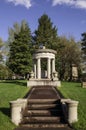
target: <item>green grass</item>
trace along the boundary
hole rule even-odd
[[[76,130],[86,130],[86,89],[81,87],[81,84],[79,83],[62,82],[62,86],[63,87],[59,88],[60,92],[64,95],[65,98],[71,98],[71,99],[79,101],[78,110],[78,122],[73,124],[73,126],[75,129]]]
[[[16,126],[11,122],[10,113],[10,108],[9,101],[16,100],[17,98],[21,98],[24,97],[27,92],[28,92],[29,88],[26,87],[26,81],[17,81],[13,80],[15,81],[0,81],[0,130],[13,130]]]

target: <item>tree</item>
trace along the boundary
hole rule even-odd
[[[55,26],[53,26],[53,23],[52,23],[50,18],[45,14],[43,14],[38,20],[38,28],[35,32],[35,34],[34,39],[37,49],[40,44],[41,44],[45,45],[47,48],[56,50],[57,51],[56,60],[55,59],[56,63],[56,71],[58,71],[60,75],[60,79],[68,79],[68,77],[71,81],[72,75],[72,64],[76,64],[77,66],[78,67],[79,67],[80,59],[80,52],[79,48],[76,43],[74,39],[72,38],[68,39],[65,37],[58,37],[57,32],[57,30]],[[43,67],[45,68],[45,64]]]
[[[62,37],[60,37],[60,39],[57,50],[57,61],[56,59],[57,66],[57,70],[58,70],[60,75],[60,79],[67,79],[72,80],[72,65],[75,64],[79,69],[80,67],[80,53],[81,55],[80,50],[77,43],[75,42],[74,38],[70,37],[72,38],[68,39],[64,36]]]
[[[82,40],[81,44],[82,56],[82,61],[83,69],[83,73],[86,73],[86,32],[84,33],[82,33]]]
[[[4,64],[0,64],[0,80],[7,79],[11,79],[12,77],[12,73],[10,69]]]
[[[2,52],[3,42],[1,38],[0,39],[0,63],[3,59],[3,50]]]
[[[56,26],[53,26],[53,22],[52,24],[50,17],[49,19],[48,15],[44,14],[38,19],[38,25],[39,23],[38,28],[35,32],[35,34],[34,39],[37,47],[41,45],[39,44],[42,44],[46,46],[48,48],[54,49],[52,48],[54,48],[54,44],[56,44],[57,40],[57,31]]]
[[[9,49],[10,47],[9,54],[9,58],[7,63],[10,69],[15,73],[19,75],[24,75],[22,76],[26,75],[29,71],[31,71],[32,64],[32,60],[30,52],[31,42],[31,32],[29,27],[27,23],[25,22],[27,21],[23,21],[22,20],[21,25],[16,24],[17,26],[10,30],[12,30],[12,31],[10,35],[9,36]],[[17,28],[18,26],[18,30]]]
[[[57,44],[57,39],[58,39],[56,26],[53,26],[53,22],[52,24],[50,17],[49,19],[48,15],[44,14],[38,19],[38,28],[35,32],[35,36],[33,37],[35,45],[35,48],[39,48],[40,45],[45,46],[47,48],[51,49],[55,49],[55,45]],[[45,71],[46,69],[46,61],[44,62],[42,62],[42,67]]]

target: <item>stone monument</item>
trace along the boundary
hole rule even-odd
[[[30,74],[30,78],[27,82],[27,87],[36,86],[41,86],[39,85],[44,86],[61,86],[61,83],[58,79],[58,74],[55,69],[55,57],[56,51],[51,49],[46,49],[44,45],[42,48],[37,49],[33,55],[33,64],[34,62],[33,66],[33,70]],[[46,58],[47,62],[46,66],[47,70],[45,70],[46,72],[45,76],[42,77],[42,72],[43,74],[42,70],[42,66],[41,63],[44,58],[45,60]]]
[[[78,79],[78,70],[76,65],[74,64],[72,64],[72,80],[77,81]]]

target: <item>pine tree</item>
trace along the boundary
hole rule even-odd
[[[35,36],[34,39],[36,43],[37,46],[40,46],[41,44],[46,46],[48,48],[54,49],[55,46],[53,45],[56,44],[57,40],[57,30],[55,26],[53,26],[53,22],[52,24],[50,17],[49,19],[48,15],[44,14],[38,19],[39,26],[38,24],[38,28],[35,32]]]
[[[28,73],[31,69],[32,64],[32,60],[30,51],[31,37],[31,33],[30,29],[28,25],[24,20],[21,24],[20,29],[20,31],[19,32],[15,32],[14,30],[13,40],[14,38],[13,42],[11,39],[11,42],[9,44],[10,49],[9,53],[9,57],[8,64],[9,68],[15,73],[19,75],[24,75]]]
[[[39,48],[40,45],[41,47],[41,45],[46,47],[47,48],[52,49],[56,49],[58,35],[57,37],[57,30],[55,26],[53,26],[53,22],[52,24],[50,17],[49,19],[48,15],[44,14],[38,19],[38,28],[35,32],[34,40],[35,42],[35,48]],[[45,71],[46,69],[46,62],[42,62],[42,67]]]

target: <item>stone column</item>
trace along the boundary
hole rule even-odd
[[[55,72],[55,59],[52,59],[52,73]]]
[[[70,124],[78,121],[78,114],[77,109],[78,105],[78,101],[69,100],[71,101],[67,102],[68,106],[68,121]]]
[[[27,103],[27,99],[19,99],[15,101],[10,101],[11,113],[11,119],[14,124],[19,125],[20,121],[21,123],[22,115],[22,109],[24,109],[25,108]]]
[[[36,74],[37,76],[36,71],[36,61],[34,64],[34,68],[35,80],[36,78]]]
[[[40,79],[41,77],[41,61],[39,57],[37,60],[37,78]]]
[[[50,63],[51,65],[50,60],[51,62],[50,58],[48,58],[47,63],[47,76],[49,80],[50,78],[51,70],[51,66]]]

